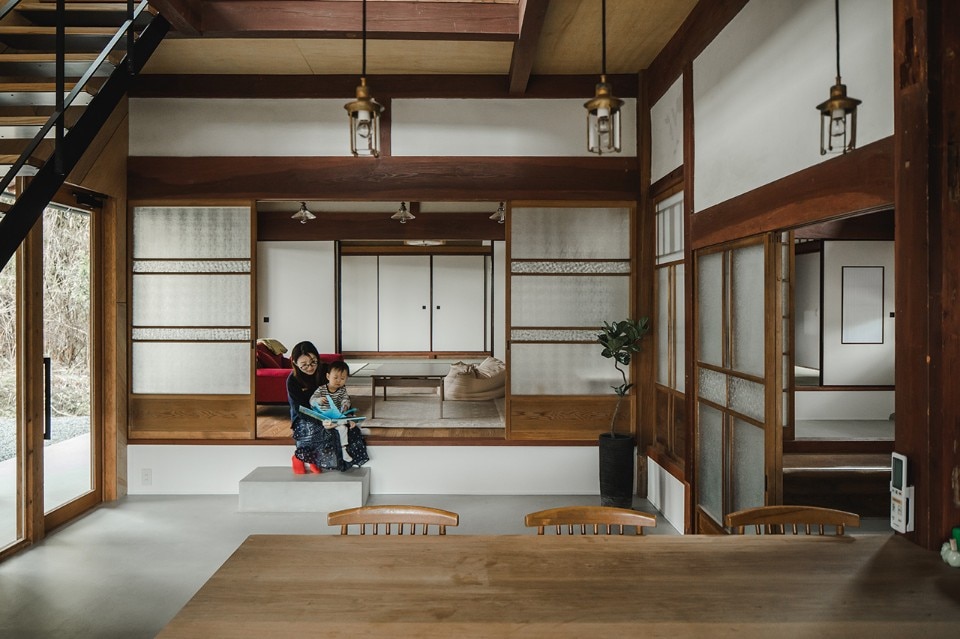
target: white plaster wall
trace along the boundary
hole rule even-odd
[[[449,446],[374,446],[370,448],[371,494],[442,494],[560,495],[599,494],[598,451],[597,446]],[[289,466],[293,448],[289,446],[227,445],[223,446],[159,445],[129,445],[128,452],[128,494],[239,494],[239,480],[259,466]],[[144,468],[151,471],[152,485],[143,485],[141,479]]]
[[[350,156],[349,128],[343,100],[319,99],[200,99],[178,98],[134,98],[129,101],[129,155],[135,156]]]
[[[820,271],[821,253],[796,254],[795,261],[795,287],[794,291],[795,333],[795,365],[816,369],[820,369],[820,322],[821,318],[820,297],[821,282]]]
[[[830,158],[819,154],[819,114],[815,106],[828,98],[836,76],[834,4],[831,0],[752,0],[693,63],[695,138],[695,208],[696,212]],[[858,147],[893,134],[892,0],[841,0],[840,5],[841,74],[850,96],[864,101],[858,110]]]
[[[651,182],[655,182],[683,164],[683,109],[682,76],[666,92],[651,108]]]
[[[895,392],[888,390],[880,391],[805,391],[795,392],[795,420],[887,420],[891,414],[895,412]]]
[[[685,494],[684,485],[672,475],[654,461],[648,458],[647,471],[647,487],[648,491],[647,498],[655,508],[659,510],[667,521],[678,531],[682,534],[685,529]]]
[[[335,247],[332,241],[272,241],[257,243],[257,315],[258,337],[279,339],[289,350],[299,341],[310,340],[322,354],[335,352],[336,334]]]
[[[894,345],[895,319],[889,315],[895,309],[894,262],[894,243],[890,241],[826,241],[823,247],[823,358],[822,367],[824,385],[891,385],[895,384]],[[883,344],[841,344],[841,308],[842,266],[884,266]]]
[[[234,99],[136,98],[129,100],[129,153],[133,156],[349,156],[349,135],[343,100],[323,99]],[[581,99],[547,100],[469,100],[399,99],[391,102],[391,139],[393,156],[587,156],[585,97]],[[622,156],[636,156],[636,99],[629,98],[622,107]]]
[[[583,104],[591,95],[580,99],[534,100],[463,99],[393,100],[391,126],[392,156],[590,156],[586,149],[586,113]],[[636,99],[626,99],[621,111],[622,141],[622,156],[636,156]]]

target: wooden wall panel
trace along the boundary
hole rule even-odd
[[[244,396],[179,395],[173,396],[150,395],[135,395],[130,398],[129,419],[129,437],[130,441],[144,439],[175,439],[186,440],[209,439],[253,439],[252,426],[255,421],[253,406]]]
[[[609,397],[585,396],[512,396],[509,400],[508,410],[510,418],[507,430],[507,438],[517,440],[559,440],[596,442],[601,433],[609,432],[611,419],[617,397],[611,393]],[[622,402],[617,420],[617,431],[621,433],[635,433],[634,404],[632,397],[626,397]]]

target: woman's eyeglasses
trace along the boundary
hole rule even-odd
[[[297,362],[296,365],[300,370],[304,370],[308,368],[315,368],[318,364],[318,360],[313,358],[312,358],[304,362]]]

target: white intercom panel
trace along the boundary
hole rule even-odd
[[[914,530],[914,486],[907,486],[907,459],[904,455],[893,452],[892,456],[891,481],[890,485],[891,501],[890,522],[891,528],[899,532],[908,532]]]

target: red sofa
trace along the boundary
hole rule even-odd
[[[288,400],[286,388],[286,380],[291,372],[292,366],[289,358],[274,353],[264,344],[256,343],[256,360],[255,401],[259,404],[287,404]],[[344,360],[341,354],[320,354],[320,362],[327,363]]]

